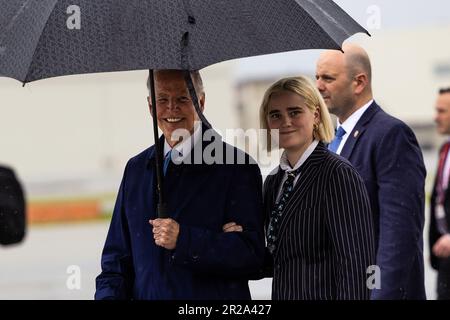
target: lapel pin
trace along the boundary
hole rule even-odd
[[[357,138],[359,134],[359,133],[358,129],[356,132],[355,130],[354,137],[355,138]]]

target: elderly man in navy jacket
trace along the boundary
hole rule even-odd
[[[377,239],[377,264],[380,269],[381,282],[376,285],[371,295],[372,299],[425,299],[423,245],[424,207],[424,188],[426,172],[421,151],[413,132],[406,124],[384,112],[373,99],[371,81],[372,74],[370,61],[366,52],[356,45],[346,44],[343,48],[344,53],[337,51],[327,51],[321,55],[317,65],[317,85],[331,113],[335,114],[339,121],[335,139],[330,145],[330,149],[349,160],[363,178],[369,194]]]
[[[181,71],[161,70],[155,73],[155,84],[158,124],[163,133],[165,184],[169,216],[166,220],[157,218],[156,209],[157,200],[156,187],[155,150],[153,146],[131,159],[126,166],[102,256],[102,271],[96,280],[95,299],[251,299],[247,279],[261,268],[264,254],[264,244],[262,210],[261,179],[259,168],[246,154],[224,143],[213,130],[204,135],[205,126],[200,125]],[[194,72],[192,76],[202,110],[206,101],[199,72]],[[243,232],[223,233],[223,225],[233,220],[244,228]],[[180,130],[188,133],[180,140]],[[150,111],[152,106],[149,100]]]

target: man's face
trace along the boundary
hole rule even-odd
[[[340,118],[348,116],[348,112],[354,107],[355,99],[353,92],[354,81],[349,78],[346,68],[344,55],[340,52],[332,52],[326,51],[319,59],[316,71],[316,84],[318,89],[325,101],[330,112]]]
[[[184,75],[182,71],[174,71],[159,71],[155,73],[155,87],[157,118],[159,127],[162,131],[167,141],[172,147],[180,141],[171,141],[172,133],[178,129],[184,129],[188,131],[192,134],[194,130],[194,123],[199,120],[184,79]],[[205,98],[203,94],[198,93],[200,106],[203,112]],[[149,96],[149,104],[151,110],[151,99]]]
[[[441,134],[447,135],[450,134],[450,93],[443,93],[445,94],[440,94],[437,100],[435,109],[436,111],[435,120],[437,127],[437,131]]]

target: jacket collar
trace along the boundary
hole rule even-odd
[[[290,220],[290,215],[297,214],[296,210],[292,210],[294,206],[298,205],[298,203],[301,203],[306,194],[310,191],[313,183],[317,181],[317,177],[320,171],[320,168],[327,153],[329,152],[323,143],[320,142],[314,151],[305,162],[302,167],[301,175],[293,190],[291,195],[286,205],[284,213],[280,222],[279,234],[283,234],[286,227]],[[283,238],[281,237],[274,254],[276,255],[283,244]]]
[[[285,172],[279,165],[277,170],[274,174],[267,176],[267,183],[269,190],[266,191],[271,201],[271,205],[275,203],[279,188],[281,186],[281,182],[284,176]],[[314,167],[320,164],[323,159],[324,154],[327,152],[327,148],[325,146],[323,142],[319,142],[315,149],[305,161],[302,165],[301,173],[308,171],[310,167]],[[294,189],[298,187],[302,179],[300,178],[298,182],[295,186]]]
[[[202,124],[201,137],[197,144],[193,146],[189,155],[188,154],[185,158],[189,157],[190,163],[194,163],[194,153],[191,151],[199,148],[198,143],[202,143],[201,147],[202,153],[208,145],[214,142],[217,143],[222,142],[222,138],[218,132],[213,129],[209,129],[205,124]],[[156,153],[156,149],[154,144],[148,150],[147,158],[149,166],[155,163]],[[163,159],[162,155],[164,147],[165,139],[164,135],[159,136],[161,159]],[[208,135],[209,137],[214,136],[215,140],[211,141],[204,141],[205,133],[208,130],[212,130],[212,134]],[[203,158],[202,161],[203,164]]]
[[[349,159],[358,140],[364,133],[366,129],[368,124],[377,113],[381,111],[381,109],[375,101],[374,101],[361,117],[350,134],[344,146],[340,155],[344,158]]]

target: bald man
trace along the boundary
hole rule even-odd
[[[406,124],[383,111],[373,98],[371,81],[372,77],[371,64],[367,53],[361,47],[347,43],[343,48],[344,54],[340,51],[325,51],[318,60],[316,74],[317,86],[329,109],[338,119],[336,137],[329,146],[331,150],[349,160],[362,176],[369,194],[374,221],[377,244],[377,265],[380,269],[381,282],[373,283],[371,299],[426,299],[424,284],[423,238],[424,214],[424,187],[426,172],[421,151],[413,132]]]

